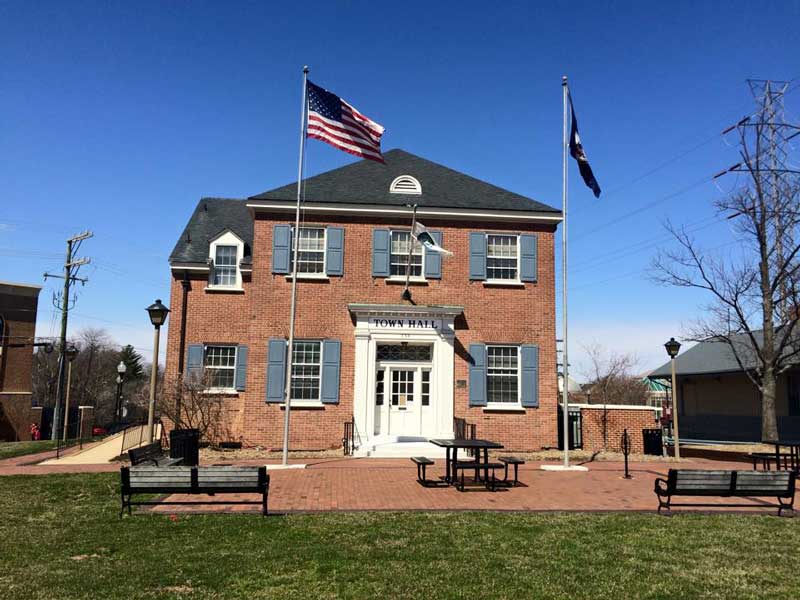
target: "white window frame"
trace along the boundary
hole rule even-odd
[[[241,263],[244,252],[244,241],[231,231],[227,230],[212,240],[209,246],[209,267],[210,271],[209,282],[206,289],[214,291],[243,291]],[[214,285],[214,277],[216,254],[217,246],[234,246],[237,248],[236,253],[236,279],[234,285]]]
[[[521,381],[522,377],[521,352],[521,346],[516,344],[510,344],[496,343],[494,344],[486,344],[486,382],[487,408],[497,408],[514,409],[521,408]],[[492,402],[488,400],[489,394],[489,348],[515,348],[517,355],[517,393],[515,402]]]
[[[298,280],[303,279],[328,279],[327,274],[327,246],[327,226],[319,225],[306,225],[299,228],[302,230],[316,230],[321,229],[323,232],[323,269],[321,273],[297,273]],[[292,279],[292,263],[294,259],[295,227],[291,226],[292,236],[292,241],[290,249],[289,268],[289,272],[285,278]],[[300,251],[298,248],[298,255]]]
[[[324,358],[323,356],[324,350],[324,345],[321,339],[298,339],[293,342],[294,346],[300,343],[315,343],[319,345],[319,372],[318,377],[319,381],[318,390],[318,397],[315,399],[302,399],[291,397],[291,402],[292,406],[322,406],[322,382]],[[287,358],[291,361],[290,378],[294,370],[293,356]],[[290,393],[291,395],[292,386],[290,382]],[[302,363],[305,364],[312,364],[310,363]]]
[[[512,233],[488,232],[485,237],[486,243],[486,283],[501,285],[517,285],[522,283],[520,278],[521,262],[520,235]],[[501,279],[489,278],[489,236],[497,236],[512,237],[516,238],[516,278],[512,279]]]
[[[236,373],[238,365],[238,361],[239,357],[237,344],[228,344],[221,343],[217,344],[204,344],[203,353],[203,376],[205,379],[207,369],[221,369],[233,371],[233,378],[231,387],[206,387],[205,392],[210,394],[215,393],[227,393],[236,392]],[[208,352],[210,348],[233,348],[234,352],[234,360],[233,367],[209,367],[206,363]]]
[[[390,229],[389,244],[389,274],[388,281],[400,281],[405,282],[406,278],[406,275],[391,275],[392,257],[392,236],[396,233],[408,233],[411,243],[415,244],[421,248],[421,268],[419,277],[413,275],[408,278],[410,282],[426,282],[425,271],[426,258],[425,247],[416,240],[411,233],[411,230],[397,229]]]

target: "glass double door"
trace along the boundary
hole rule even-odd
[[[378,362],[376,366],[375,415],[376,433],[400,437],[425,437],[433,434],[432,408],[431,365],[427,364],[394,362]]]

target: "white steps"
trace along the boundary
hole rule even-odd
[[[382,442],[375,440],[365,444],[354,452],[354,456],[361,457],[388,458],[408,458],[414,456],[424,456],[434,459],[439,458],[444,459],[446,455],[445,449],[426,441],[388,441]]]

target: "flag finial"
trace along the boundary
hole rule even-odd
[[[308,66],[309,65],[304,65],[303,69],[303,73],[308,74],[310,70]]]
[[[566,75],[562,76],[562,85],[565,86],[567,85],[567,79],[568,79]]]

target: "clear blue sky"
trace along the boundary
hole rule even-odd
[[[662,219],[706,227],[696,234],[713,247],[731,239],[727,223],[713,223],[712,200],[721,193],[712,183],[697,183],[736,161],[735,149],[714,135],[752,109],[746,77],[788,79],[800,76],[800,4],[796,1],[752,3],[638,2],[477,3],[265,2],[3,2],[0,6],[0,279],[41,284],[42,271],[58,269],[68,235],[89,227],[97,236],[83,245],[94,264],[82,270],[91,280],[79,293],[70,333],[88,325],[107,328],[118,342],[148,349],[152,334],[143,308],[158,296],[168,301],[168,254],[200,196],[248,196],[292,181],[296,169],[302,64],[310,64],[312,80],[340,94],[387,128],[383,148],[399,147],[555,206],[561,203],[561,75],[569,75],[584,144],[605,196],[595,201],[571,165],[571,349],[579,367],[582,344],[598,341],[615,350],[637,352],[643,369],[656,367],[665,355],[661,344],[701,311],[702,296],[656,287],[642,275],[663,236]],[[351,162],[352,157],[311,140],[307,172],[315,173]],[[48,282],[41,296],[38,335],[55,335],[50,298],[58,283]],[[800,113],[799,89],[786,100],[791,115]]]

